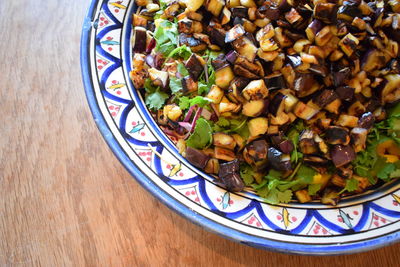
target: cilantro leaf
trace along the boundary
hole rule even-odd
[[[167,20],[159,19],[158,21],[158,25],[154,33],[154,38],[156,41],[156,45],[155,50],[161,53],[165,56],[168,56],[172,51],[178,47],[178,31],[177,24],[169,21]]]
[[[198,149],[202,149],[211,144],[212,140],[212,130],[209,124],[206,119],[200,118],[196,121],[196,125],[194,131],[189,137],[186,142],[187,146],[192,147]]]
[[[308,194],[311,196],[318,194],[317,193],[321,188],[321,184],[310,184],[308,187]]]
[[[179,63],[177,66],[177,70],[182,76],[183,77],[188,76],[189,74],[188,70],[186,68],[183,63]]]
[[[179,79],[175,77],[170,76],[169,82],[169,86],[171,91],[173,94],[177,94],[183,91],[182,83],[181,79]]]
[[[148,78],[145,80],[144,87],[145,91],[148,93],[154,93],[157,89],[157,87],[153,85],[153,84],[150,78]]]
[[[201,81],[199,81],[198,84],[198,94],[201,95],[208,93],[210,88],[209,88],[207,84]]]
[[[240,175],[245,184],[245,185],[249,186],[250,185],[254,182],[254,178],[253,176],[254,172],[252,167],[250,165],[246,164],[241,164],[240,167]]]
[[[297,173],[297,178],[302,180],[303,183],[309,184],[313,182],[313,177],[318,173],[313,169],[304,165],[301,165]]]
[[[346,191],[351,192],[355,191],[358,187],[359,181],[353,178],[346,180],[346,184],[344,189],[343,190],[338,193],[341,194]]]
[[[145,101],[146,105],[151,109],[156,110],[162,108],[167,98],[168,98],[168,94],[157,89],[156,91],[147,95],[146,94]]]
[[[396,167],[394,163],[386,163],[385,165],[381,167],[377,173],[377,177],[385,181],[387,181],[391,179],[391,174],[395,171]]]
[[[186,60],[191,56],[192,52],[190,48],[185,45],[184,45],[177,47],[170,52],[166,58],[165,61],[170,58],[182,58]]]
[[[197,105],[201,107],[203,107],[211,103],[211,100],[207,98],[201,96],[197,96],[193,98],[192,99],[186,96],[183,96],[178,99],[179,103],[179,107],[183,110],[185,110],[192,106]]]

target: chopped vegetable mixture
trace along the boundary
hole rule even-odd
[[[400,103],[400,68],[399,53],[400,31],[400,2],[396,0],[379,1],[357,0],[262,0],[135,0],[139,10],[133,15],[134,32],[133,39],[133,69],[130,74],[133,84],[142,94],[149,109],[165,134],[171,138],[182,155],[196,167],[215,177],[216,181],[230,191],[252,190],[269,203],[276,204],[297,200],[302,203],[318,200],[325,204],[336,205],[342,196],[360,193],[400,177]]]

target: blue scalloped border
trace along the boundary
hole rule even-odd
[[[252,236],[219,224],[204,217],[198,214],[182,204],[161,190],[146,177],[134,163],[130,160],[117,141],[110,130],[103,116],[97,103],[92,82],[89,55],[90,32],[91,33],[94,12],[99,3],[103,4],[106,0],[93,0],[90,5],[86,16],[84,20],[81,39],[81,66],[83,81],[88,103],[95,121],[106,142],[120,161],[134,178],[147,190],[154,196],[171,209],[194,223],[203,227],[210,231],[234,241],[249,245],[254,247],[294,254],[323,255],[346,254],[360,252],[384,246],[396,242],[400,240],[400,233],[396,232],[365,241],[348,244],[324,245],[319,245],[297,244],[275,241],[264,238]]]

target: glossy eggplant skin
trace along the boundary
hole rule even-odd
[[[325,132],[325,139],[327,143],[334,145],[338,144],[345,145],[349,144],[350,140],[349,134],[347,129],[343,127],[337,126],[330,126]]]
[[[243,180],[241,178],[239,172],[239,161],[240,160],[236,159],[235,160],[228,162],[220,164],[218,176],[221,181],[226,188],[228,190],[234,192],[239,192],[243,190],[244,186]]]
[[[197,81],[204,69],[203,65],[201,64],[196,55],[197,54],[192,54],[185,64],[186,69],[189,71],[189,75],[196,81]]]
[[[347,86],[339,86],[341,87],[337,87],[335,91],[339,98],[342,100],[350,102],[353,98],[354,97],[354,93],[355,89],[351,87]]]
[[[284,103],[286,96],[279,92],[274,96],[274,97],[270,103],[269,104],[269,112],[275,116],[279,115],[278,112],[278,111],[282,111]]]
[[[147,34],[146,33],[146,29],[142,27],[135,27],[135,33],[134,37],[135,41],[134,43],[133,50],[134,52],[141,53],[145,52],[146,48],[146,38]]]
[[[205,154],[199,150],[189,147],[186,148],[186,153],[185,158],[192,164],[197,167],[201,169],[204,169],[210,157]]]
[[[361,114],[363,115],[359,118],[358,125],[360,128],[369,129],[373,126],[375,122],[375,118],[373,114],[370,112],[366,112],[368,113]]]
[[[318,2],[315,6],[314,11],[314,18],[318,19],[322,21],[327,24],[335,23],[336,22],[336,18],[337,8],[336,4],[332,3],[322,3]]]
[[[352,161],[356,158],[356,154],[353,148],[349,145],[335,145],[331,150],[330,154],[335,167],[341,167],[351,162]]]
[[[280,73],[276,73],[278,74],[272,74],[263,78],[267,87],[270,91],[282,89],[286,87],[285,81],[283,75]]]
[[[243,152],[243,156],[246,162],[252,166],[259,170],[265,169],[267,166],[267,162],[268,162],[267,158],[268,148],[269,147],[267,142],[263,139],[259,139],[253,141],[246,145],[246,146]]]
[[[315,104],[322,108],[324,107],[338,98],[337,94],[332,90],[326,89],[317,96],[313,101]]]
[[[291,166],[290,157],[288,157],[285,159],[282,152],[273,147],[269,147],[271,148],[268,148],[268,161],[271,167],[276,170],[281,171],[286,171],[291,170]]]

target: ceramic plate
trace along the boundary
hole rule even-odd
[[[392,243],[399,239],[400,219],[400,183],[396,182],[359,196],[345,199],[336,207],[322,205],[318,203],[302,204],[293,203],[282,205],[270,205],[250,192],[236,193],[228,192],[214,183],[212,178],[191,166],[177,151],[171,141],[163,134],[150,115],[141,97],[130,82],[128,73],[131,69],[131,37],[132,33],[131,16],[135,9],[134,0],[99,0],[91,3],[83,28],[81,48],[81,58],[83,78],[88,101],[95,120],[102,134],[115,154],[136,180],[162,202],[189,220],[225,237],[248,245],[277,251],[304,254],[341,254],[363,251]]]

